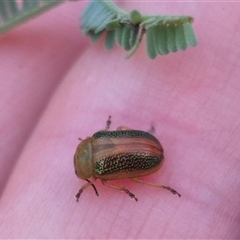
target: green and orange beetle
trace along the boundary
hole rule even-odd
[[[148,132],[130,129],[125,127],[118,127],[116,131],[108,131],[111,123],[111,116],[109,116],[106,126],[106,129],[95,133],[92,137],[89,137],[84,140],[78,145],[74,158],[75,173],[79,178],[87,181],[87,183],[81,187],[76,196],[76,200],[78,201],[83,190],[92,185],[97,196],[98,196],[98,192],[93,182],[100,178],[102,184],[124,192],[137,201],[138,200],[133,193],[132,193],[123,186],[109,184],[107,181],[121,179],[130,179],[136,182],[168,190],[175,195],[181,196],[177,191],[167,186],[146,182],[138,178],[158,171],[157,170],[162,166],[164,158],[163,153],[163,149],[159,141],[153,135]],[[91,181],[88,179],[92,178]]]

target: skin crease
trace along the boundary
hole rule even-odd
[[[78,15],[88,3],[84,2],[67,2],[2,36],[0,40],[1,93],[0,98],[1,113],[0,124],[1,139],[0,184],[1,193],[0,214],[0,238],[40,238],[109,239],[113,238],[156,239],[198,239],[220,238],[225,239],[239,239],[240,203],[239,126],[240,55],[239,3],[230,3],[184,2],[180,3],[154,2],[131,2],[125,1],[120,4],[126,11],[135,8],[144,13],[190,14],[195,20],[193,25],[197,35],[199,43],[197,47],[151,60],[146,57],[144,40],[135,55],[129,60],[124,59],[125,53],[118,45],[111,51],[104,50],[103,40],[93,45],[78,30]],[[79,137],[83,139],[104,128],[109,115],[112,116],[112,130],[121,125],[147,131],[152,123],[156,130],[155,136],[159,139],[164,149],[165,162],[159,171],[143,179],[147,181],[171,186],[183,195],[180,199],[167,191],[125,180],[111,182],[124,186],[136,195],[138,202],[130,199],[126,194],[104,186],[97,180],[96,185],[100,196],[96,197],[91,187],[84,191],[77,204],[73,197],[85,182],[74,175],[73,160]]]

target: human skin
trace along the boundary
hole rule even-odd
[[[172,14],[184,14],[193,16],[195,20],[193,24],[199,43],[197,47],[151,60],[147,58],[144,40],[134,56],[128,60],[123,59],[126,53],[117,45],[111,52],[104,49],[102,40],[93,45],[78,29],[78,14],[86,7],[87,2],[68,2],[2,36],[0,40],[0,80],[1,84],[0,104],[1,108],[0,129],[1,135],[0,148],[1,152],[0,185],[1,194],[0,213],[0,238],[41,238],[108,239],[112,238],[157,239],[203,239],[218,238],[227,239],[240,238],[240,209],[239,153],[240,101],[240,46],[239,3],[202,3],[126,2],[120,4],[126,11],[136,8],[145,13]],[[73,197],[85,182],[75,177],[73,165],[73,156],[79,142],[78,137],[83,139],[104,128],[109,115],[112,116],[112,130],[121,125],[147,131],[152,123],[156,130],[155,135],[163,145],[165,160],[162,168],[157,172],[144,178],[147,181],[170,186],[182,194],[181,199],[167,191],[136,183],[129,180],[114,181],[114,184],[123,185],[137,196],[138,202],[130,199],[128,195],[102,185],[100,181],[95,182],[100,196],[96,197],[92,188],[85,189],[77,203]]]

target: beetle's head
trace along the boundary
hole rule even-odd
[[[74,156],[74,165],[76,176],[82,179],[87,179],[93,176],[93,172],[94,170],[93,168],[92,153],[91,138],[86,138],[88,139],[83,140],[78,146]]]

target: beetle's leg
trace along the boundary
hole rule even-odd
[[[117,190],[123,191],[136,201],[138,201],[138,200],[133,193],[132,193],[124,187],[123,186],[119,186],[110,184],[108,184],[106,180],[101,180],[103,185],[113,188]]]
[[[94,190],[96,195],[99,196],[98,192],[95,186],[92,182],[87,179],[85,180],[89,183],[90,183]],[[97,179],[93,180],[96,181],[96,180]]]
[[[87,179],[86,178],[87,183],[82,186],[79,190],[75,197],[77,202],[78,202],[79,199],[81,194],[82,194],[83,190],[90,186],[90,185],[92,186],[94,190],[96,195],[99,196],[98,192],[94,184],[92,183],[94,182],[92,182]],[[96,177],[95,179],[92,181],[96,181]]]
[[[110,127],[111,123],[111,117],[110,115],[106,123],[106,129],[104,129],[108,131]]]
[[[157,184],[146,182],[138,178],[131,178],[132,180],[138,183],[144,184],[155,187],[164,189],[168,190],[175,195],[178,195],[180,197],[182,196],[175,190],[167,186],[162,185],[158,184]]]

